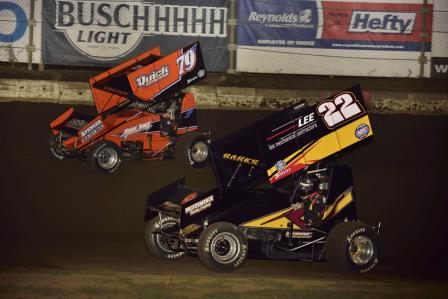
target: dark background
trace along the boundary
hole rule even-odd
[[[101,175],[93,172],[87,163],[74,159],[59,161],[53,159],[47,154],[48,124],[69,106],[54,104],[0,103],[0,132],[2,164],[0,186],[0,259],[8,262],[19,248],[32,254],[33,248],[25,246],[36,242],[50,245],[65,241],[82,244],[89,241],[104,242],[143,243],[145,200],[148,194],[180,177],[186,176],[188,184],[204,189],[215,186],[210,169],[198,170],[184,170],[174,160],[156,161],[126,161],[118,173],[110,176]],[[383,263],[401,269],[416,273],[447,273],[448,259],[448,229],[446,213],[448,207],[446,189],[448,184],[446,170],[448,163],[448,117],[389,114],[372,114],[371,119],[374,134],[374,138],[341,154],[341,160],[351,166],[354,174],[359,217],[365,222],[376,225],[381,220],[381,235],[383,243]],[[205,131],[211,130],[212,140],[272,113],[268,111],[244,111],[200,110],[198,114],[200,127]],[[93,107],[77,106],[76,110],[94,113]]]

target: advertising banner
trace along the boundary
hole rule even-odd
[[[419,72],[418,57],[423,45],[424,51],[431,51],[432,41],[431,29],[432,29],[433,4],[429,4],[429,11],[424,19],[422,12],[423,4],[421,0],[366,1],[334,0],[300,0],[266,1],[247,0],[239,2],[238,20],[239,18],[237,65],[238,71],[313,74],[372,76],[388,76],[399,77],[418,76]],[[428,33],[423,41],[421,34],[425,28]],[[255,63],[257,60],[267,62],[262,64]],[[275,61],[272,65],[269,61]]]
[[[30,44],[29,25],[31,6],[31,1],[25,0],[4,1],[0,0],[0,61],[19,62],[28,63],[28,54],[27,47],[35,47],[32,58],[32,62],[36,63],[40,63],[41,32],[40,11],[41,1],[35,1],[35,6],[34,10],[35,14],[36,25],[33,30],[33,38]]]
[[[43,58],[45,64],[62,64],[92,66],[112,66],[135,56],[153,47],[160,46],[162,53],[168,53],[199,40],[202,46],[207,70],[216,71],[225,71],[228,67],[227,49],[228,39],[228,32],[227,25],[229,0],[221,0],[151,1],[105,1],[99,0],[95,1],[81,0],[74,1],[58,0],[44,0],[43,47],[45,51]]]
[[[433,38],[433,45],[432,50],[429,56],[431,56],[431,60],[430,64],[431,70],[431,77],[442,78],[448,78],[448,1],[435,1],[434,6]]]

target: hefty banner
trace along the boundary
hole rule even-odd
[[[432,51],[432,26],[433,4],[428,5],[429,10],[424,21],[422,11],[425,9],[421,0],[371,0],[345,1],[301,0],[267,1],[248,0],[239,2],[237,70],[241,71],[279,73],[319,74],[330,75],[409,77],[419,76],[418,56],[423,44],[425,51]],[[428,33],[425,38],[421,34],[424,27]],[[263,64],[255,63],[263,60]]]
[[[354,48],[408,51],[420,51],[422,39],[420,35],[423,26],[422,14],[423,4],[395,3],[374,3],[338,2],[322,1],[322,30],[318,31],[317,39],[322,40],[322,46],[328,48],[333,48],[342,47],[352,49]],[[431,39],[432,17],[427,18],[425,26],[429,32],[428,38],[426,38],[425,51],[431,51]],[[432,16],[432,5],[429,5],[430,11],[429,16]]]
[[[34,49],[32,57],[32,63],[40,63],[40,40],[41,34],[40,27],[40,11],[41,1],[35,1],[35,6],[34,8],[36,24],[34,28],[33,38],[30,43],[29,28],[29,22],[31,14],[31,8],[30,1],[26,0],[13,0],[9,1],[0,1],[0,61],[21,62],[27,63],[29,59],[27,49]]]
[[[377,50],[420,51],[421,44],[422,14],[423,4],[379,2],[338,1],[302,0],[290,0],[279,2],[249,0],[247,1],[239,1],[239,12],[238,45],[257,46],[306,47],[332,49],[348,49]],[[426,28],[431,32],[432,24],[432,5],[430,5],[430,12],[426,22]],[[426,51],[430,51],[431,45],[431,34],[428,35],[426,47]]]
[[[162,53],[169,53],[186,44],[190,44],[199,40],[204,48],[204,57],[208,70],[215,71],[225,71],[228,67],[227,49],[228,39],[228,32],[227,25],[229,0],[209,0],[163,1],[159,0],[153,1],[97,1],[79,0],[75,1],[59,0],[44,0],[44,19],[43,47],[45,51],[43,57],[44,63],[51,64],[57,64],[110,66],[115,65],[139,54],[150,48],[160,46]]]

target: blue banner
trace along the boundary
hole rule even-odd
[[[432,4],[429,5],[430,11],[426,19],[426,25],[422,17],[423,3],[407,3],[403,1],[397,3],[360,2],[352,1],[290,0],[277,1],[269,0],[262,1],[256,0],[239,1],[238,25],[238,45],[243,46],[275,47],[314,48],[389,51],[421,51],[422,38],[420,34],[424,24],[430,33],[432,26]],[[431,51],[431,34],[424,40],[426,51]]]

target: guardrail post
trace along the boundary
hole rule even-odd
[[[230,15],[228,20],[229,36],[228,52],[229,54],[229,67],[227,72],[230,73],[235,73],[236,71],[236,37],[237,19],[236,8],[237,0],[230,0]]]
[[[429,34],[428,35],[427,24],[427,17],[429,13],[429,9],[428,2],[427,0],[423,0],[423,7],[421,12],[422,14],[422,25],[420,34],[421,42],[421,46],[419,60],[420,68],[419,77],[424,77],[424,67],[427,61],[425,54],[426,49],[426,45]]]
[[[36,50],[34,43],[33,45],[34,35],[34,26],[36,26],[36,20],[34,19],[35,1],[36,0],[31,0],[30,3],[30,14],[28,23],[29,25],[29,41],[27,47],[26,45],[26,49],[28,53],[28,70],[32,70],[33,54]]]

